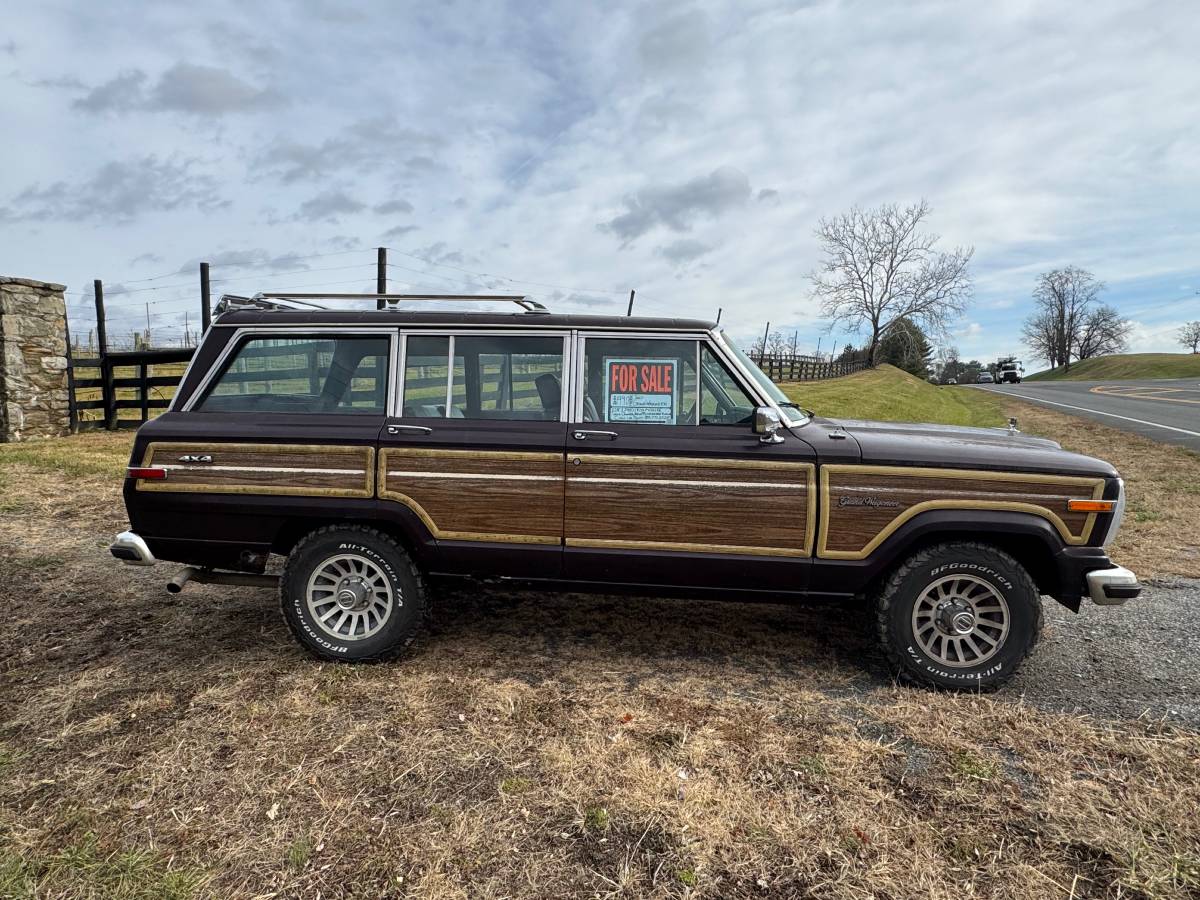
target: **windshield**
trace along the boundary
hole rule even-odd
[[[803,420],[807,414],[780,389],[732,340],[725,339],[722,331],[723,342],[739,361],[744,368],[771,399],[786,410],[795,410],[799,414],[796,419]]]

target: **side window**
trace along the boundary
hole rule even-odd
[[[555,336],[524,336],[488,335],[443,337],[409,336],[406,355],[403,415],[413,417],[446,417],[449,396],[449,417],[475,419],[560,421],[564,338]]]
[[[409,336],[406,344],[402,414],[407,417],[436,418],[445,417],[448,371],[449,337]]]
[[[627,423],[685,425],[698,423],[698,404],[696,374],[698,342],[693,340],[617,338],[586,338],[584,357],[584,421]]]
[[[389,345],[389,337],[359,336],[330,337],[308,336],[304,337],[255,337],[248,339],[240,346],[195,409],[208,412],[383,414],[386,409]]]
[[[701,352],[700,408],[700,424],[714,425],[729,424],[752,424],[755,405],[720,359],[715,356],[707,345],[702,345]]]

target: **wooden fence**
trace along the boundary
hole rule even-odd
[[[754,361],[775,382],[820,380],[844,376],[869,367],[865,360],[855,359],[830,361],[811,356],[784,354],[755,354]]]
[[[68,360],[69,399],[72,430],[135,428],[168,406],[174,388],[178,386],[185,368],[195,351],[191,348],[130,351],[108,351],[93,357],[77,357],[72,354]],[[137,410],[137,415],[130,417],[121,415],[121,410]],[[157,367],[171,368],[173,372],[161,374]]]

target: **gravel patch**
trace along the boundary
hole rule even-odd
[[[1101,717],[1159,719],[1194,728],[1200,726],[1200,643],[1200,580],[1166,579],[1151,583],[1138,599],[1117,607],[1101,607],[1085,601],[1078,615],[1045,598],[1046,624],[1042,641],[1013,681],[999,692],[999,696],[1023,694],[1026,700],[1046,709],[1082,712]]]

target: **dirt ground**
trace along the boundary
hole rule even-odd
[[[1151,716],[1113,721],[1041,710],[1014,692],[991,697],[935,694],[891,685],[854,610],[560,595],[518,598],[465,592],[441,598],[435,630],[417,655],[392,665],[352,667],[315,663],[293,645],[269,591],[197,584],[173,599],[162,590],[166,571],[117,566],[106,545],[125,524],[117,480],[129,436],[98,435],[0,452],[0,576],[9,587],[0,639],[0,897],[565,897],[1194,897],[1200,890],[1200,734]],[[1122,551],[1167,570],[1188,548],[1132,527]]]

